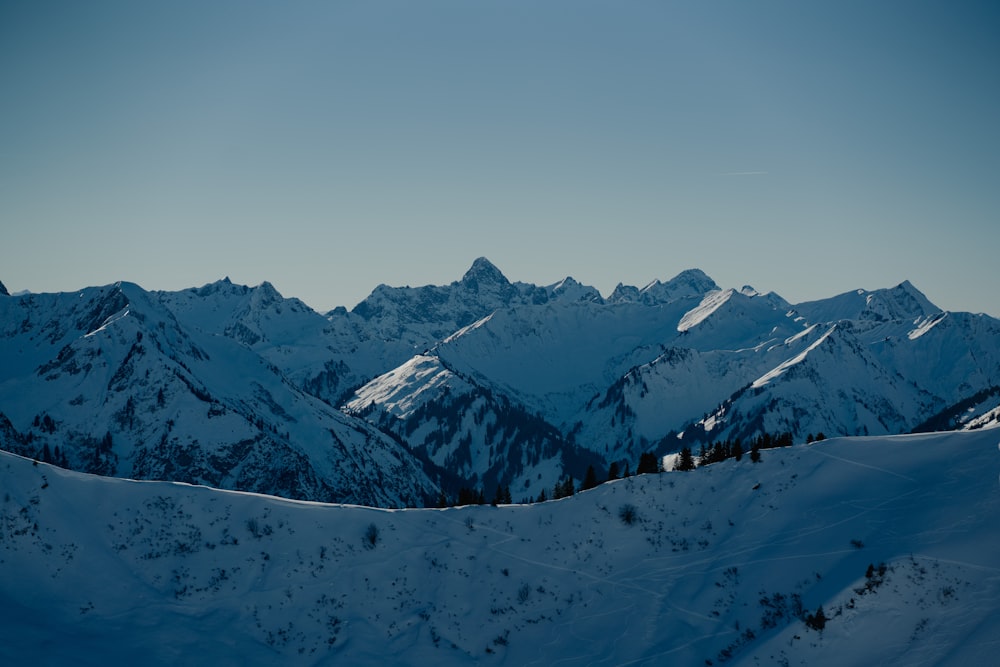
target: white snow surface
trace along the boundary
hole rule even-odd
[[[358,412],[373,404],[398,418],[406,418],[425,401],[434,399],[437,391],[446,386],[460,390],[465,390],[470,386],[444,367],[438,358],[426,355],[417,355],[398,368],[375,379],[360,389],[344,408],[349,412]]]
[[[936,315],[916,320],[914,323],[916,325],[914,329],[907,333],[908,340],[914,340],[928,333],[932,328],[940,323],[947,315],[946,313],[941,313]]]
[[[732,289],[729,289],[712,292],[705,296],[697,307],[684,314],[677,326],[678,332],[684,332],[698,325],[706,319],[723,305],[736,291]]]
[[[645,475],[612,482],[566,499],[534,505],[397,511],[293,501],[174,483],[129,481],[75,473],[0,453],[0,660],[3,664],[368,665],[705,665],[916,666],[993,664],[1000,630],[1000,488],[996,430],[927,435],[838,439],[764,452],[761,464],[732,460],[687,473]],[[822,632],[808,628],[801,618],[821,606],[828,620]]]
[[[835,326],[830,328],[827,332],[801,352],[794,357],[782,363],[752,383],[751,388],[756,389],[764,386],[783,374],[790,368],[800,363],[806,359],[809,353],[821,345],[836,328]],[[803,332],[803,334],[789,339],[785,342],[794,342],[803,337],[808,332]]]

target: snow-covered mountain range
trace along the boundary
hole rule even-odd
[[[355,309],[318,313],[266,283],[250,288],[225,280],[180,292],[150,292],[128,282],[55,294],[0,294],[0,598],[1,664],[476,664],[920,665],[991,664],[999,631],[1000,551],[997,436],[1000,423],[1000,321],[984,315],[940,311],[909,283],[797,305],[747,286],[725,290],[697,269],[640,288],[620,285],[607,297],[569,278],[547,287],[512,282],[483,258],[459,280],[444,286],[378,288]],[[672,453],[702,446],[733,456],[689,472],[616,476],[652,453],[670,469],[686,459]],[[504,489],[514,501],[566,495],[570,498],[517,505],[421,508]],[[768,433],[793,446],[734,454]],[[571,494],[592,470],[596,487]]]
[[[462,278],[446,286],[378,287],[354,309],[317,313],[296,299],[283,297],[268,283],[246,288],[226,280],[180,292],[149,292],[129,282],[59,294],[0,294],[0,448],[77,470],[115,476],[188,482],[295,498],[394,507],[423,505],[468,486],[491,495],[497,486],[508,485],[515,500],[534,498],[568,475],[579,482],[590,465],[603,473],[612,463],[633,466],[643,452],[666,455],[687,446],[787,432],[799,443],[813,435],[882,435],[930,429],[981,428],[997,425],[1000,402],[1000,321],[984,315],[940,311],[907,281],[888,289],[854,292],[798,305],[748,287],[724,290],[700,270],[689,270],[642,288],[620,285],[607,297],[569,277],[548,287],[510,281],[489,261],[480,257]]]
[[[5,449],[56,462],[68,468],[114,476],[181,481],[302,498],[390,506],[421,504],[438,489],[406,448],[364,422],[351,418],[308,392],[296,380],[302,364],[325,362],[316,339],[328,321],[295,300],[283,300],[268,283],[252,289],[222,282],[179,293],[150,293],[126,283],[65,294],[42,294],[0,299],[3,380],[0,384],[0,432]],[[282,369],[274,363],[287,355],[294,359]]]
[[[288,665],[702,665],[917,666],[994,664],[1000,626],[1000,550],[997,430],[837,439],[765,451],[760,462],[730,460],[685,473],[646,474],[612,481],[561,500],[525,505],[393,510],[303,502],[166,482],[140,482],[86,475],[0,452],[0,660],[3,664]]]

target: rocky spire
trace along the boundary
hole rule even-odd
[[[485,257],[480,257],[475,260],[470,268],[464,275],[461,281],[462,283],[470,286],[475,285],[509,285],[509,281],[500,270]]]

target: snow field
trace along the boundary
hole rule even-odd
[[[998,455],[995,431],[837,440],[763,452],[762,463],[728,461],[687,473],[645,475],[608,483],[566,499],[536,505],[396,511],[301,502],[178,484],[107,479],[73,473],[10,455],[0,455],[0,627],[5,628],[0,657],[7,665],[24,662],[96,664],[112,660],[196,664],[520,664],[525,665],[712,664],[980,664],[996,650],[1000,572]],[[801,617],[822,606],[828,620],[821,632],[807,627]]]

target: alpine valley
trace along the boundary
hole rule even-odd
[[[997,484],[1000,416],[1000,321],[986,315],[940,311],[910,283],[796,304],[749,287],[723,289],[698,269],[641,288],[619,285],[608,297],[570,278],[545,287],[511,281],[483,257],[449,286],[378,287],[354,309],[319,313],[265,283],[252,288],[223,281],[178,292],[151,292],[128,282],[58,294],[11,294],[0,284],[0,602],[0,664],[297,665],[965,665],[993,663],[1000,634],[1000,488]]]

